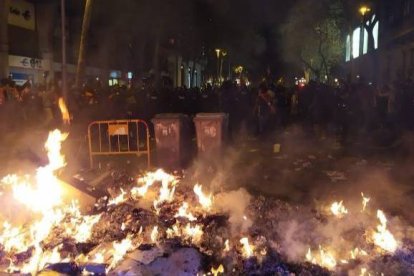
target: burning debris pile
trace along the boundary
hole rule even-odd
[[[383,211],[370,208],[370,199],[362,194],[362,204],[357,208],[347,208],[342,200],[312,209],[301,206],[293,206],[283,201],[261,197],[254,198],[245,191],[241,190],[211,194],[198,184],[191,188],[180,178],[160,170],[149,172],[138,178],[114,177],[116,190],[110,190],[109,195],[98,200],[92,210],[82,214],[80,204],[65,194],[64,183],[57,177],[59,169],[65,166],[65,159],[60,153],[60,145],[67,136],[56,130],[51,132],[46,144],[50,164],[37,170],[35,177],[10,175],[3,178],[0,197],[3,203],[2,222],[0,229],[0,266],[2,272],[24,274],[36,274],[51,271],[72,275],[100,275],[111,274],[134,275],[258,275],[326,275],[347,272],[351,275],[365,275],[382,273],[409,275],[414,271],[414,244],[411,240],[412,228],[395,218],[389,223]]]

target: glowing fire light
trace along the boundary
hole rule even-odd
[[[189,223],[188,223],[185,228],[184,231],[185,234],[190,237],[193,243],[198,244],[201,240],[203,234],[202,227],[199,225],[195,225],[194,227]]]
[[[152,242],[155,243],[157,242],[158,236],[158,226],[154,226],[153,230],[152,230],[150,235],[151,239]]]
[[[228,238],[225,242],[225,246],[224,250],[225,252],[229,252],[230,250],[230,246]]]
[[[208,210],[211,208],[212,204],[212,194],[211,194],[207,196],[203,193],[202,189],[202,185],[196,184],[193,189],[199,200],[199,202],[204,209]]]
[[[248,258],[252,256],[254,248],[249,243],[249,241],[247,237],[245,237],[241,239],[240,242],[243,246],[242,249],[242,253],[244,258]]]
[[[377,211],[377,216],[380,222],[381,223],[377,226],[377,230],[374,232],[373,236],[373,240],[376,245],[382,249],[388,252],[395,252],[397,248],[398,247],[397,242],[392,234],[387,228],[387,220],[385,214],[380,210]]]
[[[121,188],[121,193],[116,197],[108,201],[108,206],[113,205],[117,205],[126,201],[128,199],[125,197],[127,193]]]
[[[330,209],[333,215],[338,216],[336,217],[341,217],[348,213],[348,211],[343,204],[343,201],[339,201],[341,202],[335,202],[331,205]]]
[[[196,219],[188,210],[189,206],[187,202],[184,202],[182,206],[179,209],[176,215],[174,216],[177,218],[181,217],[182,218],[186,218],[190,221],[195,221]]]
[[[132,241],[130,237],[128,237],[126,238],[120,242],[113,242],[113,255],[112,261],[109,267],[109,269],[112,269],[113,268],[123,259],[125,254],[133,248],[133,246]]]
[[[66,124],[70,124],[70,120],[71,120],[69,112],[65,102],[63,98],[61,96],[58,100],[58,105],[61,112],[62,118],[63,123]]]
[[[59,180],[55,177],[55,172],[66,165],[64,157],[60,152],[61,150],[61,143],[67,138],[68,134],[62,134],[59,130],[51,131],[45,144],[49,161],[49,164],[43,167],[38,168],[36,175],[36,185],[30,185],[27,178],[23,179],[15,175],[6,177],[2,180],[3,184],[10,185],[12,186],[13,194],[14,198],[31,209],[36,212],[42,212],[50,209],[60,204],[62,200],[62,189]]]
[[[311,263],[319,265],[328,269],[333,269],[335,268],[337,264],[336,260],[332,254],[320,246],[319,247],[319,256],[313,256],[310,247],[306,255],[306,260]]]
[[[361,192],[362,199],[362,203],[363,209],[362,207],[362,212],[365,211],[366,208],[368,203],[370,200],[370,198],[363,196],[365,195]]]
[[[350,255],[351,253],[351,259],[356,259],[361,256],[368,256],[368,253],[365,251],[361,249],[357,248],[356,248],[352,250],[351,249]]]
[[[134,187],[131,191],[132,196],[135,198],[140,197],[144,197],[148,191],[149,187],[151,187],[155,182],[160,181],[161,181],[163,186],[168,186],[169,181],[170,182],[174,182],[176,180],[173,175],[168,174],[161,169],[156,170],[158,171],[148,173],[143,177],[138,179],[138,183],[144,183],[144,185],[140,187]]]
[[[224,274],[224,268],[222,264],[220,264],[217,268],[216,270],[213,266],[211,269],[211,273],[215,276],[216,276],[220,274]]]

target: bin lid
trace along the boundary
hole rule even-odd
[[[188,116],[184,114],[178,113],[162,113],[160,114],[156,114],[154,118],[155,119],[176,119],[187,118]]]
[[[228,117],[228,114],[224,113],[198,113],[195,118],[196,119],[224,119]]]

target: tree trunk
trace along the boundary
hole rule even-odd
[[[8,64],[9,43],[8,40],[8,25],[7,21],[9,9],[8,11],[9,4],[9,0],[3,0],[1,1],[0,2],[0,79],[5,78],[7,78],[9,73]]]
[[[85,54],[87,43],[87,37],[89,29],[91,17],[92,10],[93,0],[86,0],[82,26],[80,44],[79,49],[78,60],[76,78],[76,87],[79,88],[82,80],[84,76],[85,68]]]

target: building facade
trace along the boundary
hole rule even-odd
[[[364,16],[361,14],[361,22],[354,25],[353,31],[347,34],[346,39],[346,43],[345,64],[348,75],[354,81],[363,80],[369,83],[373,83],[379,87],[409,78],[414,78],[414,0],[394,0],[392,1],[382,0],[373,1],[369,13]],[[368,25],[373,22],[372,28],[369,33],[362,24]],[[373,45],[369,48],[371,38]]]

